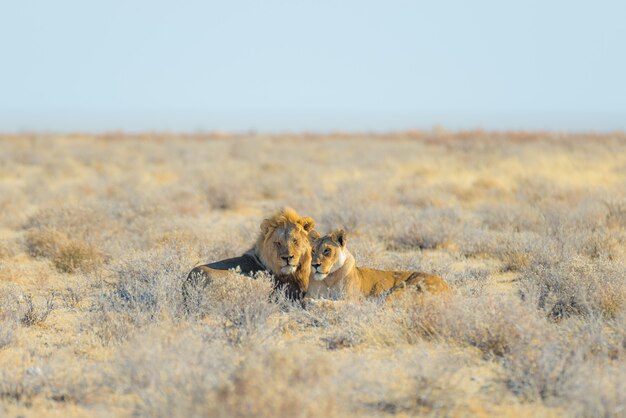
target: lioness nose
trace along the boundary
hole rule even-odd
[[[286,261],[289,261],[295,257],[291,255],[287,256],[281,256],[282,259]]]
[[[322,264],[320,263],[313,263],[312,266],[316,268],[320,266]]]

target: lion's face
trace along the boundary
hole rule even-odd
[[[297,268],[306,262],[306,271],[309,271],[308,265],[310,262],[310,245],[308,234],[314,227],[314,223],[312,219],[307,217],[301,217],[291,210],[284,210],[272,218],[266,219],[261,226],[262,235],[261,252],[263,261],[270,270],[275,274],[289,275],[296,273]]]
[[[311,272],[313,280],[324,280],[330,274],[342,267],[346,260],[346,235],[344,230],[340,229],[325,236],[312,239],[312,253]]]
[[[275,262],[274,270],[283,274],[293,274],[299,264],[302,257],[309,251],[308,240],[307,236],[302,229],[295,225],[289,225],[281,226],[274,229],[268,236],[269,252],[271,255],[270,260]]]

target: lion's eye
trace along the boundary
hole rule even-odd
[[[323,254],[326,256],[330,255],[330,248],[329,250],[328,248],[324,250]]]
[[[274,243],[276,247],[280,248],[281,247],[281,243],[277,241],[277,242]]]
[[[297,244],[298,243],[297,239],[293,239],[292,242],[293,244]]]

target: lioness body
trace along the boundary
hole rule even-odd
[[[311,259],[311,252],[308,234],[314,227],[314,221],[307,217],[301,217],[291,209],[285,209],[270,218],[264,220],[261,226],[261,233],[254,247],[242,256],[228,259],[196,267],[190,272],[183,285],[183,295],[185,299],[189,298],[193,290],[202,289],[212,280],[229,274],[229,270],[234,269],[243,274],[250,276],[259,271],[267,271],[274,276],[277,286],[284,286],[289,296],[293,298],[301,298],[308,289]]]
[[[346,247],[346,239],[344,230],[338,230],[326,236],[313,239],[313,245],[311,277],[307,298],[350,299],[366,296],[376,296],[411,286],[416,288],[420,291],[437,292],[444,292],[450,289],[442,278],[428,273],[399,271],[385,271],[356,266],[355,259]]]

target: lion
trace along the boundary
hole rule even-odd
[[[194,289],[202,289],[215,278],[227,276],[231,269],[248,276],[253,276],[256,272],[265,271],[273,275],[276,287],[284,287],[288,296],[293,299],[302,299],[308,288],[311,264],[311,248],[308,234],[313,230],[315,223],[311,217],[301,217],[292,208],[285,208],[263,221],[260,227],[261,232],[254,247],[241,256],[195,267],[189,274],[183,284],[183,296],[187,302]]]
[[[307,299],[322,298],[335,300],[346,299],[356,299],[369,296],[377,296],[413,285],[420,292],[425,291],[436,293],[449,291],[449,287],[442,278],[428,273],[399,271],[385,271],[356,266],[355,259],[346,247],[347,241],[346,233],[342,228],[322,237],[315,230],[310,236],[312,243],[312,264],[309,288],[306,295]]]

